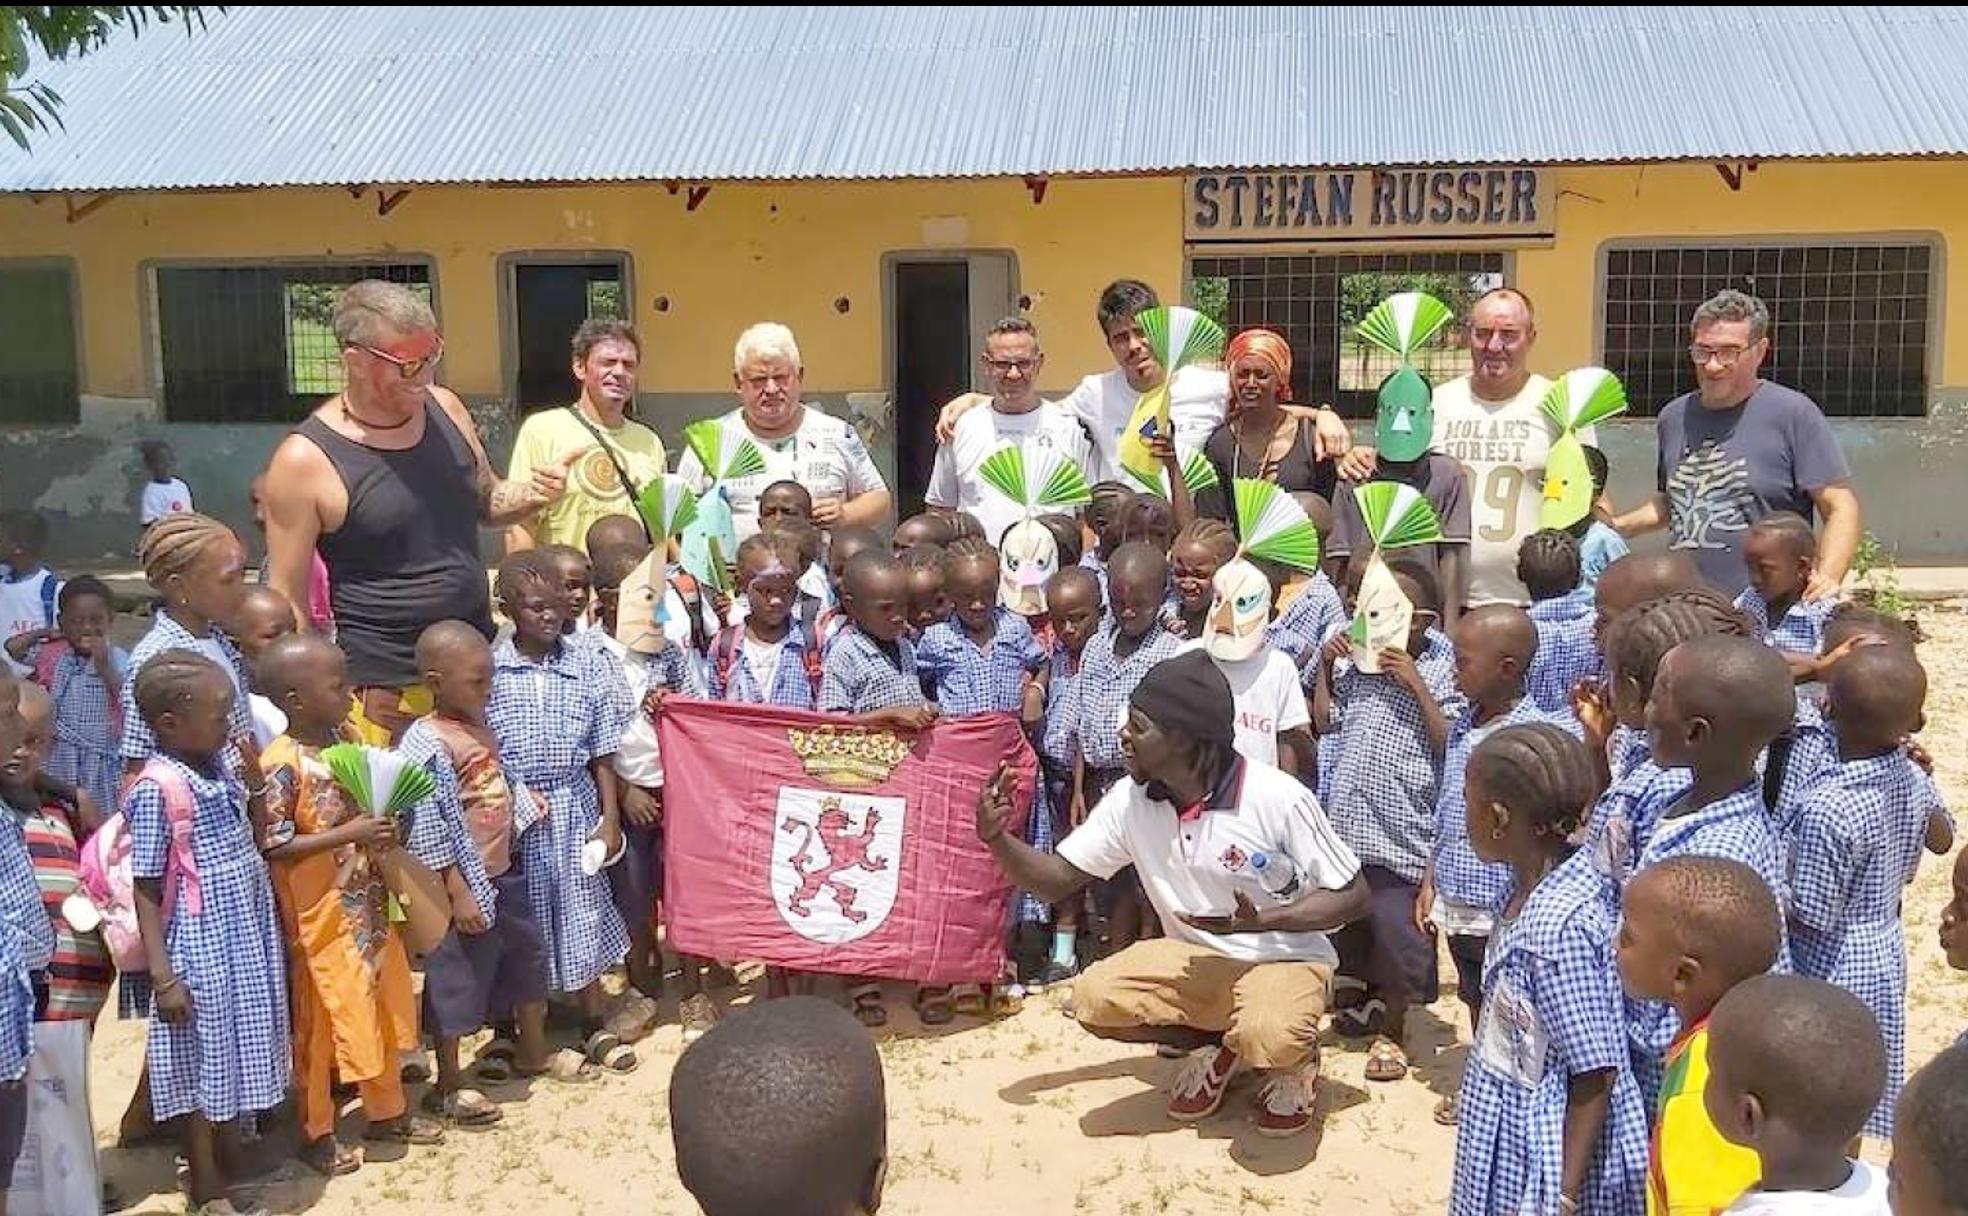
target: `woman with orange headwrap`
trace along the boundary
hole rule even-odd
[[[1197,497],[1197,514],[1229,520],[1231,515],[1228,488],[1235,477],[1271,481],[1291,493],[1310,491],[1330,500],[1337,479],[1333,461],[1318,458],[1313,423],[1303,412],[1287,410],[1282,403],[1289,397],[1292,362],[1291,347],[1279,333],[1264,329],[1248,329],[1237,334],[1230,342],[1224,359],[1230,383],[1229,416],[1207,439],[1203,451],[1215,466],[1223,489],[1207,491]]]

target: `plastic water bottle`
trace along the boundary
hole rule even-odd
[[[1298,896],[1301,886],[1301,876],[1296,866],[1287,855],[1259,852],[1252,854],[1249,864],[1260,886],[1279,903],[1290,902]]]

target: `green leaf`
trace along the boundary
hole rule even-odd
[[[1357,334],[1364,341],[1398,356],[1405,362],[1454,318],[1451,309],[1438,299],[1423,292],[1402,292],[1390,297],[1374,307],[1357,327]]]

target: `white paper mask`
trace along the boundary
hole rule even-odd
[[[1046,612],[1044,586],[1058,568],[1057,544],[1047,527],[1028,519],[1007,529],[1002,539],[1001,554],[1000,602],[1004,607],[1029,618]]]
[[[690,629],[687,606],[669,582],[667,564],[659,551],[648,556],[624,580],[619,590],[615,640],[633,653],[648,655],[660,652],[666,644],[666,631],[676,631],[682,637],[688,638]]]
[[[1233,662],[1249,658],[1261,649],[1269,621],[1272,595],[1269,581],[1257,567],[1243,560],[1236,560],[1223,565],[1213,577],[1214,598],[1205,623],[1204,640],[1206,650],[1215,659]]]
[[[1370,559],[1365,571],[1356,603],[1356,612],[1348,633],[1352,646],[1352,658],[1359,669],[1372,674],[1381,671],[1378,655],[1382,649],[1407,647],[1414,608],[1383,561],[1377,555]]]

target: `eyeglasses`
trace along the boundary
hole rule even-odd
[[[1688,348],[1689,357],[1697,367],[1704,366],[1712,360],[1725,369],[1732,368],[1747,352],[1749,348],[1741,346],[1715,347],[1696,344]]]
[[[435,366],[443,356],[443,344],[440,338],[434,351],[430,355],[407,359],[377,348],[357,343],[350,344],[353,349],[360,350],[395,367],[400,378],[405,381],[414,379]]]
[[[1000,375],[1006,375],[1016,372],[1029,375],[1036,365],[1036,361],[1031,359],[1015,359],[1003,360],[986,358],[984,362],[989,370]]]

